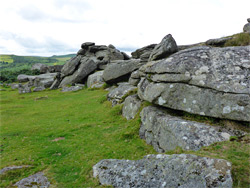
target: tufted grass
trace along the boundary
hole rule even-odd
[[[250,45],[250,34],[248,33],[240,33],[236,34],[232,36],[234,38],[230,40],[225,43],[224,47],[231,46],[245,46]]]
[[[146,145],[145,141],[140,139],[138,135],[140,123],[139,113],[134,120],[127,121],[120,115],[122,106],[111,108],[111,103],[105,100],[107,91],[103,90],[92,90],[84,89],[80,91],[62,93],[58,90],[51,91],[47,90],[42,92],[18,95],[18,91],[5,88],[7,91],[0,91],[0,121],[1,125],[0,134],[0,140],[1,144],[0,153],[1,160],[0,169],[7,166],[20,165],[30,165],[33,167],[12,171],[1,176],[0,187],[9,187],[21,179],[40,171],[44,172],[51,182],[51,187],[69,188],[74,187],[105,187],[99,185],[98,180],[92,177],[92,166],[101,160],[111,158],[137,160],[148,154],[154,154],[156,153],[151,146]],[[167,154],[180,153],[190,153],[198,155],[229,160],[233,165],[233,170],[234,186],[242,188],[246,187],[250,184],[249,175],[249,143],[243,143],[238,139],[232,139],[235,141],[218,143],[211,146],[202,148],[200,151],[192,152],[183,151],[179,148]],[[151,105],[145,101],[144,106]]]

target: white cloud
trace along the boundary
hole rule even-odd
[[[80,48],[81,43],[88,41],[92,41],[98,44],[112,44],[121,49],[132,50],[153,43],[159,43],[164,36],[171,32],[178,44],[189,44],[204,41],[210,38],[214,38],[233,34],[241,32],[247,18],[250,17],[249,12],[250,0],[239,0],[236,2],[232,0],[174,0],[156,0],[152,1],[138,0],[77,0],[24,0],[20,1],[16,0],[0,0],[0,53],[7,53],[23,55],[48,55],[68,53],[72,53],[72,50]]]

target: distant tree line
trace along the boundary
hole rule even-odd
[[[23,69],[15,71],[11,71],[5,70],[7,71],[1,71],[0,74],[0,82],[5,82],[9,83],[16,82],[17,80],[17,76],[21,74],[32,75],[37,75],[41,73],[37,70]]]

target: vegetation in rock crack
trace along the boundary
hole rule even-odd
[[[232,36],[233,38],[225,43],[224,45],[225,47],[230,46],[245,46],[250,45],[250,33],[238,33],[240,34],[236,34]]]
[[[43,171],[52,184],[51,187],[104,187],[99,185],[98,179],[94,179],[92,175],[92,167],[102,159],[124,159],[137,160],[148,154],[155,154],[153,147],[146,144],[144,140],[140,139],[138,134],[140,125],[139,113],[134,120],[128,121],[120,115],[121,113],[122,105],[118,105],[112,108],[110,102],[105,101],[107,93],[105,90],[91,90],[85,89],[75,92],[63,93],[58,90],[29,93],[23,95],[14,90],[4,88],[7,91],[0,91],[0,95],[1,129],[0,133],[1,145],[1,161],[0,168],[17,165],[31,165],[31,167],[8,172],[0,176],[1,180],[0,187],[7,187],[12,185],[21,179],[38,172]],[[189,153],[208,157],[225,159],[233,163],[232,171],[234,187],[246,188],[250,183],[249,177],[250,173],[249,164],[249,146],[250,140],[248,134],[247,136],[241,139],[231,139],[231,141],[216,143],[208,147],[204,147],[199,151],[183,151],[179,148],[166,154],[181,153]],[[144,102],[143,106],[147,106],[151,103]],[[35,100],[38,98],[42,100]]]

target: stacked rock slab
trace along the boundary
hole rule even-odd
[[[176,149],[176,147],[180,147],[184,150],[198,150],[204,146],[208,146],[216,142],[227,141],[232,135],[226,132],[222,132],[219,128],[214,127],[205,124],[192,121],[185,120],[180,117],[174,116],[169,113],[164,109],[150,106],[143,109],[140,115],[142,121],[139,133],[141,138],[146,140],[147,144],[152,145],[156,151],[161,153],[167,151]]]
[[[103,77],[104,81],[110,84],[117,83],[123,81],[128,81],[129,78],[132,72],[140,68],[143,64],[140,60],[141,59],[133,59],[129,60],[121,60],[113,61],[109,64],[107,66],[103,73]]]
[[[93,173],[94,177],[98,177],[101,184],[104,185],[109,185],[121,188],[136,187],[153,188],[151,187],[164,188],[176,187],[185,188],[206,188],[210,187],[231,188],[232,186],[231,167],[231,163],[222,159],[214,159],[187,154],[173,155],[167,155],[159,154],[157,155],[149,155],[140,160],[135,161],[110,159],[102,160],[93,167]]]
[[[140,98],[158,105],[195,114],[220,118],[243,121],[250,121],[250,83],[249,79],[250,71],[250,46],[243,46],[241,47],[228,47],[224,48],[198,47],[188,49],[180,51],[163,60],[150,62],[140,68],[141,75],[145,75],[138,85],[138,94]]]
[[[137,86],[140,80],[140,75],[138,70],[137,70],[133,72],[132,73],[129,79],[129,84],[136,86]]]
[[[124,53],[122,53],[118,50],[112,45],[107,46],[103,45],[95,45],[95,43],[91,42],[86,42],[81,45],[81,49],[78,52],[76,57],[74,57],[65,64],[62,69],[61,72],[60,76],[55,80],[51,88],[52,89],[63,87],[67,85],[73,85],[77,83],[83,83],[87,78],[87,76],[94,72],[94,71],[98,69],[99,65],[103,66],[111,61],[116,60],[123,60],[127,58]]]
[[[132,57],[132,58],[137,59],[142,59],[140,60],[145,61],[147,62],[153,50],[156,45],[157,44],[153,44],[146,46],[136,50],[137,51],[135,51],[131,53]]]
[[[112,106],[114,106],[118,104],[121,104],[125,99],[128,95],[134,94],[137,89],[135,86],[131,86],[130,84],[126,83],[119,83],[119,86],[109,91],[108,96],[107,94],[107,99],[112,102]]]

